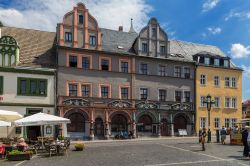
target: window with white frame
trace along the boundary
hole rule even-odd
[[[219,76],[214,76],[214,86],[220,86],[220,81]]]
[[[148,74],[148,64],[144,63],[141,63],[140,66],[140,73],[142,74],[146,74],[144,75]]]
[[[177,66],[175,66],[174,71],[174,76],[177,77],[181,77],[181,67]]]
[[[232,108],[236,108],[237,106],[237,99],[236,98],[232,98],[232,103],[231,104]]]
[[[190,78],[190,68],[188,67],[184,67],[184,77],[186,78]]]
[[[236,118],[232,118],[231,121],[231,127],[235,127],[237,122],[237,119]]]
[[[147,100],[148,98],[148,89],[146,88],[140,88],[140,99],[143,100]]]
[[[166,101],[166,90],[164,89],[159,89],[159,101]]]
[[[218,97],[214,97],[214,103],[215,101],[214,106],[214,107],[219,108],[220,106],[220,98]]]
[[[205,96],[201,96],[200,99],[200,107],[206,107],[206,103],[203,103],[206,101],[206,97]]]
[[[202,85],[206,85],[206,75],[202,74],[200,76],[200,84]]]
[[[201,117],[200,120],[200,128],[205,128],[206,126],[206,118],[205,117]]]
[[[208,65],[210,64],[210,58],[206,57],[205,58],[205,64]]]
[[[231,99],[228,97],[226,97],[225,100],[225,108],[230,108],[231,104]]]
[[[229,67],[229,61],[228,60],[224,60],[224,67]]]
[[[220,128],[220,119],[216,117],[215,119],[214,117],[214,128]]]
[[[225,125],[223,125],[227,128],[231,127],[230,124],[230,119],[229,118],[225,118]]]
[[[230,87],[230,77],[225,77],[225,87]]]
[[[234,88],[236,88],[236,79],[237,78],[233,77],[231,79],[231,86]]]
[[[215,66],[219,66],[220,64],[220,60],[216,58],[215,60],[214,58],[214,64]]]
[[[185,91],[184,94],[185,102],[190,102],[190,91]]]

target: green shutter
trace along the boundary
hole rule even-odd
[[[4,94],[3,93],[3,76],[0,76],[0,95]]]

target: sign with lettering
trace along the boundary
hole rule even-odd
[[[178,129],[179,136],[187,136],[187,130],[185,129]]]

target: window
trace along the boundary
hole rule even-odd
[[[220,66],[220,60],[216,58],[215,60],[214,58],[214,65],[216,66]]]
[[[224,60],[224,67],[228,67],[229,65],[229,64],[228,60]]]
[[[200,99],[200,107],[206,107],[206,103],[203,103],[206,101],[206,97],[205,96],[201,96]]]
[[[144,75],[148,74],[147,65],[146,63],[141,63],[140,66],[140,73],[142,74],[146,74]]]
[[[201,117],[200,120],[200,128],[205,128],[206,126],[206,118],[205,117]]]
[[[17,81],[18,89],[17,94],[19,95],[36,96],[43,96],[47,95],[47,80],[43,79],[29,78],[18,78]]]
[[[220,119],[218,118],[214,118],[214,128],[220,128]]]
[[[69,67],[77,67],[77,56],[74,56],[70,55],[69,58]]]
[[[220,81],[219,76],[214,76],[214,86],[219,86],[220,85]]]
[[[146,88],[140,88],[140,99],[143,100],[147,100],[148,98],[148,89]]]
[[[225,87],[230,87],[230,77],[225,77]]]
[[[128,62],[126,61],[121,61],[121,72],[128,73],[128,67],[129,69],[128,65]]]
[[[109,86],[101,86],[101,97],[104,98],[109,98]]]
[[[11,66],[16,65],[16,59],[20,58],[18,57],[20,56],[16,54],[16,52],[18,48],[17,42],[16,41],[13,37],[9,36],[2,36],[0,39],[0,66]]]
[[[152,28],[152,37],[156,37],[156,28]]]
[[[83,97],[90,97],[90,85],[84,84],[81,86],[82,96]]]
[[[185,102],[190,102],[190,91],[185,91],[184,94]]]
[[[214,97],[214,103],[215,101],[214,106],[214,107],[219,108],[220,106],[220,98],[218,97]]]
[[[210,64],[210,58],[206,57],[205,58],[205,64],[208,65]]]
[[[231,105],[230,98],[226,97],[225,100],[225,106],[226,108],[230,108]]]
[[[70,32],[65,32],[65,42],[72,42],[72,33]]]
[[[79,15],[78,18],[78,22],[79,24],[83,24],[83,15]]]
[[[202,85],[206,85],[206,75],[202,75],[204,74],[200,75],[200,84]]]
[[[174,71],[174,76],[177,77],[181,77],[181,67],[175,66]]]
[[[232,98],[232,103],[231,101],[232,108],[236,108],[237,106],[237,99],[236,98]]]
[[[179,91],[175,91],[175,101],[177,102],[181,102],[181,93],[183,92]]]
[[[236,79],[237,78],[233,77],[231,79],[231,86],[234,88],[236,88]]]
[[[78,92],[77,90],[78,88],[77,84],[69,84],[69,96],[77,96]]]
[[[166,66],[162,65],[159,65],[159,75],[162,76],[166,76],[167,75],[166,70]]]
[[[161,54],[165,54],[166,52],[165,46],[160,46],[160,52]]]
[[[121,99],[128,99],[129,97],[129,88],[127,87],[122,87],[121,90]]]
[[[225,125],[223,125],[227,128],[231,127],[230,123],[230,119],[229,118],[225,118]]]
[[[231,121],[231,127],[235,127],[237,122],[237,119],[236,118],[232,118]]]
[[[166,90],[162,89],[159,89],[159,101],[166,101]]]
[[[96,36],[90,35],[89,38],[89,45],[94,46],[96,46]]]
[[[147,47],[147,43],[142,43],[142,51],[143,53],[147,53],[148,49]]]
[[[4,94],[3,93],[3,84],[4,86],[3,81],[3,76],[0,76],[0,95]]]
[[[82,57],[82,68],[86,70],[89,69],[90,69],[90,58],[88,57]]]
[[[190,68],[188,67],[184,67],[184,77],[188,79],[189,77],[190,79]]]
[[[101,59],[101,70],[105,70],[108,71],[109,69],[109,60],[107,59]]]

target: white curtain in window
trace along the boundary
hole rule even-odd
[[[1,53],[0,54],[0,66],[2,66],[2,61],[3,57]]]
[[[9,55],[7,54],[5,54],[5,59],[4,66],[8,66],[9,64]]]
[[[15,55],[11,55],[11,65],[14,65],[15,63]]]

